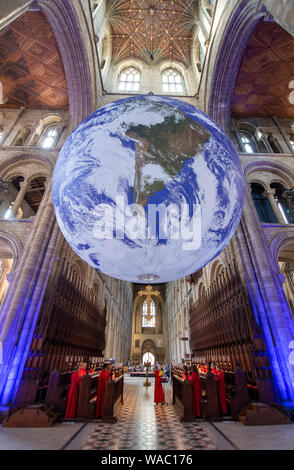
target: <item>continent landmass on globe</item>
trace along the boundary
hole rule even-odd
[[[160,178],[154,177],[152,178],[144,176],[143,171],[147,165],[159,165],[164,172],[172,179],[178,176],[184,166],[185,161],[196,156],[197,152],[203,150],[204,145],[211,137],[210,132],[202,125],[179,110],[176,114],[172,108],[170,115],[165,117],[163,122],[148,126],[142,124],[129,126],[126,132],[126,136],[133,140],[135,144],[135,178],[133,192],[133,201],[144,206],[148,203],[148,197],[152,197],[156,191],[161,191],[165,186],[165,182]]]

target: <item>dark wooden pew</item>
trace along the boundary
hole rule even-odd
[[[32,380],[30,381],[22,381],[19,386],[13,405],[10,408],[10,413],[14,413],[19,409],[23,407],[31,405],[35,403],[39,388],[39,380]]]
[[[247,380],[246,373],[240,370],[235,371],[237,372],[224,372],[225,383],[226,387],[227,395],[227,401],[230,408],[231,414],[234,419],[237,419],[240,412],[243,409],[248,405],[249,401],[249,396],[247,386]]]
[[[117,421],[121,406],[123,404],[123,400],[124,378],[123,373],[116,371],[115,374],[116,375],[113,379],[112,376],[106,383],[105,391],[104,406],[103,421],[112,422]]]
[[[81,378],[81,382],[79,390],[77,409],[76,418],[79,419],[93,419],[95,413],[97,390],[99,373],[95,373],[90,375],[85,375]]]
[[[51,408],[56,412],[63,414],[65,413],[68,391],[70,387],[71,382],[71,378],[72,372],[59,372],[58,370],[54,370],[50,375],[45,401],[45,405]]]
[[[217,386],[214,375],[210,373],[206,374],[199,373],[200,377],[202,396],[202,403],[201,405],[202,409],[203,419],[210,419],[220,417],[221,415],[218,396]]]
[[[176,410],[180,417],[181,421],[190,421],[195,419],[193,405],[193,386],[189,380],[184,380],[173,373],[172,375],[173,393],[173,404]]]

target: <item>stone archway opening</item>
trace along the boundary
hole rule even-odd
[[[147,363],[151,363],[151,366],[155,364],[155,358],[154,354],[150,353],[152,352],[147,352],[143,355],[142,362],[143,364]]]
[[[286,243],[281,249],[279,253],[278,260],[279,267],[284,277],[283,287],[285,295],[293,317],[294,319],[294,250],[294,242],[290,243]]]
[[[154,341],[150,339],[146,339],[142,345],[142,354],[141,352],[142,363],[144,363],[144,358],[148,357],[146,355],[146,354],[154,357],[154,364],[157,360],[156,347]]]

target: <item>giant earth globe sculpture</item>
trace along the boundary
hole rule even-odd
[[[142,283],[155,283],[172,281],[197,271],[216,257],[226,246],[236,231],[242,213],[245,189],[243,173],[238,155],[230,140],[220,127],[206,115],[190,104],[173,98],[147,95],[128,98],[110,103],[94,112],[75,129],[63,146],[56,165],[53,178],[53,203],[58,223],[64,236],[74,251],[91,266],[108,275],[126,281]]]

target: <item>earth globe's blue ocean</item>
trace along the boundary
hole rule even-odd
[[[53,203],[58,223],[64,236],[74,251],[91,266],[110,276],[132,282],[150,283],[167,282],[184,277],[198,270],[215,258],[226,246],[236,231],[243,209],[245,188],[243,173],[239,157],[230,140],[221,128],[205,114],[189,104],[173,98],[147,95],[128,98],[110,103],[94,112],[77,127],[64,144],[56,165],[53,178]]]

